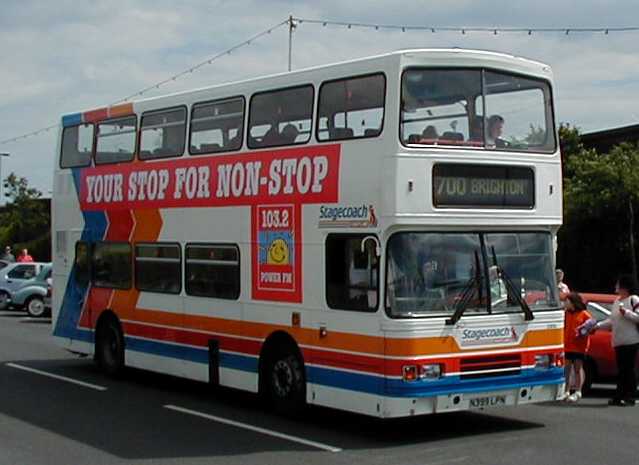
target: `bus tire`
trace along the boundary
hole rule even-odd
[[[106,316],[101,319],[97,326],[95,340],[95,359],[100,369],[106,374],[112,377],[118,377],[122,372],[124,368],[124,339],[120,325],[117,319],[113,316]]]
[[[269,405],[278,413],[286,415],[292,415],[300,412],[306,404],[306,384],[304,364],[297,350],[290,347],[282,347],[275,350],[269,354],[265,362],[264,372],[263,393]]]

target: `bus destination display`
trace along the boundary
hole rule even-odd
[[[523,167],[474,165],[468,164],[436,164],[433,169],[433,202],[435,207],[490,208],[534,208],[534,174],[532,169]]]

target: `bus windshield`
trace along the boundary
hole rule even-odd
[[[556,309],[559,304],[553,275],[551,236],[547,233],[441,233],[408,232],[394,234],[388,242],[387,261],[387,294],[386,307],[392,317],[450,316],[454,313],[462,300],[465,314],[522,312],[522,300],[533,310]]]
[[[552,114],[550,85],[545,81],[502,72],[474,69],[428,69],[418,68],[405,71],[402,78],[401,139],[406,144],[473,147],[495,150],[540,152],[544,153],[553,152],[555,148],[554,124]]]

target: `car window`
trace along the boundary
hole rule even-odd
[[[8,274],[8,278],[19,279],[29,279],[35,276],[35,265],[18,265],[11,270]]]
[[[37,276],[38,281],[43,281],[50,277],[51,276],[52,268],[49,266],[46,266],[42,267]]]
[[[609,315],[606,313],[600,308],[599,308],[598,304],[588,303],[587,308],[588,311],[591,315],[594,318],[598,321],[602,321],[608,318]]]

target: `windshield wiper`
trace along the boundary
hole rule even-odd
[[[456,305],[455,313],[445,322],[448,325],[455,325],[459,320],[468,306],[476,288],[478,291],[480,303],[482,299],[482,288],[481,284],[482,278],[480,273],[479,258],[477,251],[474,252],[475,262],[475,275],[471,277],[464,287],[459,300]]]
[[[503,280],[506,286],[507,292],[508,295],[512,296],[522,309],[525,315],[525,320],[530,321],[534,319],[534,315],[528,304],[526,302],[521,296],[521,295],[517,290],[512,281],[504,269],[498,264],[495,249],[493,245],[491,248],[494,266],[497,268],[498,278]]]

